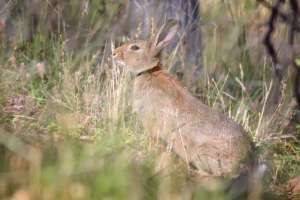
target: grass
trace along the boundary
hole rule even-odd
[[[71,3],[62,9],[71,9],[70,16],[66,16],[67,21],[78,25],[78,36],[88,35],[76,52],[68,50],[70,45],[63,35],[49,38],[48,32],[42,29],[42,25],[36,37],[30,42],[22,40],[21,36],[12,42],[2,43],[0,50],[0,177],[0,199],[188,199],[231,199],[222,192],[205,189],[191,179],[183,165],[174,158],[166,173],[155,171],[161,160],[160,149],[153,148],[148,140],[147,133],[131,111],[131,79],[120,69],[104,59],[111,46],[94,45],[101,40],[108,24],[102,19],[106,17],[113,21],[113,14],[107,14],[105,10],[112,11],[117,10],[119,5],[107,4],[99,5],[96,0],[91,2],[97,4],[87,13],[81,13],[86,17],[77,21],[78,5]],[[270,170],[269,182],[271,186],[268,190],[280,193],[280,188],[289,178],[300,175],[300,151],[297,140],[285,139],[282,134],[283,124],[277,122],[286,121],[290,115],[289,103],[292,95],[287,86],[283,103],[273,117],[273,123],[267,131],[275,134],[270,138],[261,138],[259,134],[264,123],[263,115],[264,107],[271,83],[271,66],[266,54],[255,54],[263,51],[263,47],[253,41],[257,40],[257,30],[252,22],[257,13],[263,16],[267,12],[250,1],[210,1],[203,3],[203,35],[204,45],[203,60],[204,68],[199,83],[200,92],[196,95],[208,105],[225,113],[243,126],[262,150],[273,164]],[[300,127],[294,137],[299,139]],[[280,31],[278,35],[284,37],[285,31]],[[25,26],[27,18],[21,18]]]

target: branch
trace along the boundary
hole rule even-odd
[[[280,83],[283,77],[282,72],[282,70],[279,66],[278,56],[276,51],[272,42],[272,35],[275,30],[275,24],[279,15],[279,8],[284,4],[285,0],[277,0],[277,1],[274,7],[271,8],[272,12],[270,18],[268,22],[268,26],[269,28],[266,34],[264,39],[264,43],[266,47],[268,52],[271,57],[273,64],[275,73]],[[257,0],[260,2],[266,2],[263,0]]]
[[[267,8],[273,12],[274,12],[274,11],[278,13],[278,15],[282,21],[288,24],[292,24],[292,18],[287,14],[278,9],[279,8],[274,7],[268,2],[264,0],[257,0],[257,2],[264,6],[266,8]],[[299,32],[300,32],[300,25],[297,25],[295,28],[296,31]]]
[[[300,12],[299,10],[299,6],[297,0],[289,0],[291,11],[292,9],[292,22],[289,33],[289,37],[288,42],[289,40],[289,44],[292,48],[294,45],[295,39],[296,27],[298,24],[298,20]],[[300,107],[300,68],[296,63],[293,54],[293,65],[295,69],[296,72],[296,76],[294,82],[294,94],[297,101],[298,107],[299,109]]]

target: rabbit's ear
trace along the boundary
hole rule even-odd
[[[163,48],[167,46],[174,37],[178,31],[179,27],[179,25],[177,21],[175,20],[170,20],[162,26],[157,33],[153,39],[152,44],[152,52],[154,56],[158,54]]]

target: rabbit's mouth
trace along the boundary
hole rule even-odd
[[[119,58],[121,57],[117,55],[119,54],[113,54],[113,59],[112,59],[114,64],[118,65],[119,66],[125,66],[125,62],[123,61],[124,60]]]
[[[113,61],[116,65],[124,67],[126,66],[125,62],[122,60],[117,58],[113,58]]]
[[[125,63],[123,57],[123,53],[119,51],[118,50],[117,48],[116,50],[114,50],[112,55],[113,61],[115,64],[120,66],[125,67]]]

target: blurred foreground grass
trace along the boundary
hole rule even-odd
[[[88,38],[79,49],[70,51],[66,35],[50,37],[42,29],[30,42],[19,39],[1,44],[0,53],[0,199],[187,199],[231,199],[221,192],[212,192],[202,187],[190,178],[184,166],[173,161],[166,174],[156,171],[157,166],[165,159],[159,156],[160,149],[154,149],[148,140],[147,135],[131,110],[131,80],[120,69],[111,64],[110,60],[104,60],[104,56],[111,48],[109,44],[100,44],[103,32],[102,27],[103,17],[95,12],[99,7],[92,7],[83,23],[93,36]],[[273,164],[269,178],[271,183],[267,189],[275,193],[281,193],[280,186],[290,178],[300,174],[300,148],[293,140],[281,139],[281,122],[288,119],[290,112],[288,105],[282,104],[280,116],[275,116],[274,124],[268,130],[280,139],[259,138],[263,107],[270,84],[270,64],[259,41],[260,33],[259,24],[253,23],[254,18],[259,16],[263,18],[267,13],[251,1],[212,1],[203,3],[203,38],[205,46],[203,60],[205,66],[199,83],[200,91],[197,95],[208,105],[224,112],[243,125],[259,147],[269,153],[268,157]],[[285,92],[285,101],[289,103],[290,93],[288,88]],[[283,37],[285,32],[277,33]],[[84,34],[80,30],[79,35]]]

